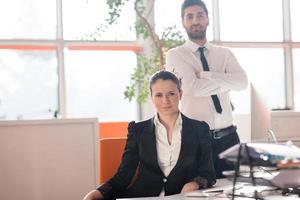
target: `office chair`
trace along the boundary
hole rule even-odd
[[[128,122],[99,122],[99,182],[100,184],[112,177],[116,171],[120,163],[123,152],[125,147],[127,136],[127,132]]]
[[[99,125],[99,138],[101,139],[105,138],[122,137],[127,137],[127,129],[129,122],[100,122]]]
[[[115,173],[121,161],[122,156],[125,146],[127,137],[115,137],[113,138],[106,138],[100,139],[100,143],[99,154],[100,159],[99,161],[100,163],[99,168],[100,166],[99,177],[99,183],[101,184],[111,178]]]

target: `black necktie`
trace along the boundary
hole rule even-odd
[[[204,53],[204,47],[200,47],[199,49],[200,53],[200,60],[201,60],[204,71],[209,71],[209,67],[206,59]],[[220,101],[217,95],[211,95],[211,97],[213,101],[215,108],[218,113],[222,113],[222,108],[220,102]]]

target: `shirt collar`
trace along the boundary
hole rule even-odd
[[[185,43],[186,47],[188,48],[193,52],[197,52],[199,48],[200,46],[201,48],[201,46],[194,42],[188,39]],[[211,45],[207,40],[203,47],[205,47],[205,49],[209,51],[211,47]]]
[[[160,122],[159,117],[157,112],[154,117],[154,125],[157,127],[162,126],[164,125]],[[178,117],[175,123],[175,127],[182,126],[182,117],[180,112],[179,111]]]

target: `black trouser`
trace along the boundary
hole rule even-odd
[[[218,137],[210,137],[212,138],[213,158],[214,165],[216,174],[216,178],[222,178],[226,177],[221,173],[224,171],[231,170],[235,170],[235,166],[234,163],[226,161],[225,159],[219,159],[218,155],[230,147],[236,144],[240,143],[239,137],[236,131],[236,128],[234,128],[230,133],[224,136]]]

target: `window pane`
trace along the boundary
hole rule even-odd
[[[105,0],[63,0],[63,8],[64,38],[70,40],[79,40],[83,39],[94,40],[94,39],[101,40],[134,40],[136,39],[134,27],[135,19],[135,13],[133,7],[132,1],[127,2],[120,16],[117,21],[118,23],[115,25],[109,25],[108,28],[104,28],[105,32],[98,31],[101,25],[108,16],[108,7]]]
[[[9,0],[1,3],[0,10],[0,38],[5,39],[54,39],[56,36],[56,1],[50,0],[13,0]]]
[[[300,49],[298,48],[293,50],[294,66],[294,75],[295,97],[294,99],[295,103],[295,109],[299,111],[300,109]]]
[[[74,51],[66,50],[66,70],[67,96],[67,117],[98,117],[100,121],[128,121],[137,119],[137,103],[133,102],[129,103],[128,99],[124,99],[124,91],[130,80],[130,75],[135,67],[137,66],[135,53],[128,51]]]
[[[159,1],[155,1],[155,28],[157,33],[161,36],[163,32],[164,28],[175,26],[182,34],[186,39],[188,37],[187,36],[181,22],[182,22],[181,17],[181,5],[183,1],[184,0],[163,0]],[[210,24],[207,29],[207,36],[208,40],[212,40],[212,15],[211,0],[204,0],[208,10],[210,20]],[[172,12],[169,11],[172,10]]]
[[[43,118],[53,118],[55,110],[57,110],[58,94],[58,82],[57,67],[56,52],[46,51],[26,51],[4,50],[0,50],[0,119],[20,119]]]
[[[300,1],[298,0],[290,0],[291,16],[291,23],[292,33],[292,37],[294,41],[300,41],[300,23],[299,25],[300,14],[298,10],[299,10],[300,6]]]
[[[284,108],[286,104],[285,99],[285,94],[284,67],[284,55],[282,49],[259,49],[251,48],[253,49],[239,48],[232,48],[232,49],[240,63],[246,72],[248,76],[249,81],[255,84],[263,94],[263,96],[271,108]],[[249,92],[247,96],[245,92],[237,92],[232,95],[234,101],[236,105],[237,110],[240,109],[243,111],[247,110],[249,108],[242,108],[245,104],[242,102],[249,102]]]
[[[281,0],[223,0],[219,1],[220,9],[220,28],[221,40],[228,41],[282,41],[282,4]]]

